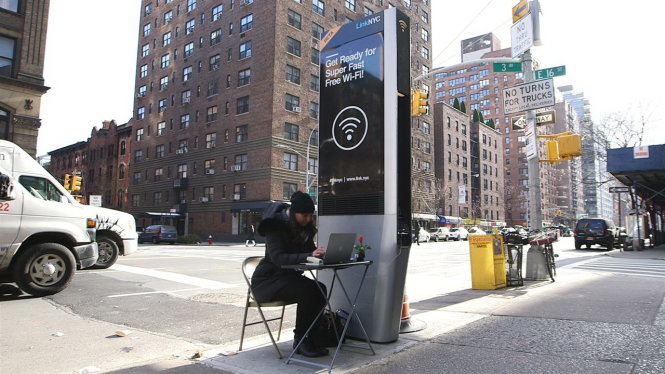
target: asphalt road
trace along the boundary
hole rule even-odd
[[[130,330],[142,331],[173,340],[206,345],[225,344],[239,339],[247,287],[240,270],[243,259],[249,256],[264,254],[264,246],[247,247],[243,245],[195,246],[142,244],[136,254],[120,258],[116,265],[108,269],[79,271],[68,288],[58,294],[41,299],[84,320],[116,324]],[[454,242],[431,242],[412,246],[407,278],[407,293],[415,310],[426,306],[433,296],[470,288],[470,270],[468,241]],[[574,251],[572,238],[563,238],[555,244],[559,267],[579,263],[606,253],[601,250]],[[12,302],[12,308],[3,308],[3,320],[12,320],[12,313],[21,313],[21,308],[38,299],[23,296],[17,299],[4,297],[0,300]],[[293,325],[294,307],[289,307],[283,331],[289,332]],[[84,355],[88,352],[103,350],[103,346],[76,346],[77,354]],[[20,337],[19,327],[5,324],[2,331]],[[264,334],[260,325],[246,331],[248,336]]]

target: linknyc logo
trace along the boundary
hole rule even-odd
[[[356,30],[358,30],[371,25],[381,22],[381,15],[377,15],[377,16],[365,20],[359,21],[356,25]]]

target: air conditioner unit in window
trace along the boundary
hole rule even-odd
[[[242,170],[242,169],[241,165],[232,165],[231,168],[232,171],[237,172]]]
[[[240,0],[240,6],[243,6],[248,4],[252,2],[248,0]]]
[[[301,108],[299,107],[292,107],[293,112],[299,113],[301,112]]]
[[[190,97],[187,97],[183,98],[183,103],[190,103],[191,99]]]
[[[187,152],[186,149],[182,148],[183,149],[176,149],[175,153],[178,154],[183,154]]]
[[[215,174],[215,170],[213,169],[207,169],[206,171],[205,169],[205,174],[208,175],[213,175]]]
[[[200,202],[205,203],[209,201],[209,198],[207,197],[201,197],[200,200]]]
[[[233,200],[240,200],[240,194],[234,194],[233,196]]]

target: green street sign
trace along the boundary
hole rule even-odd
[[[522,67],[521,62],[515,62],[511,63],[493,63],[493,73],[508,72],[520,72],[522,71]]]
[[[564,66],[560,66],[551,68],[536,70],[534,72],[535,80],[539,80],[552,78],[558,76],[562,76],[566,74],[566,69],[565,64]]]

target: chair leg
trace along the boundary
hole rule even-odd
[[[260,306],[257,307],[257,308],[264,324],[268,333],[272,343],[278,354],[279,358],[280,359],[284,358],[283,357],[277,345],[266,319]]]
[[[284,314],[285,310],[285,305],[283,305],[280,319],[279,328],[277,338],[278,342],[280,340],[282,327]]]
[[[249,306],[249,302],[250,294],[249,289],[248,291],[245,308],[244,313],[243,322],[242,326],[240,343],[239,347],[239,351],[242,351],[242,347],[243,343],[245,330],[246,326],[247,317]]]

